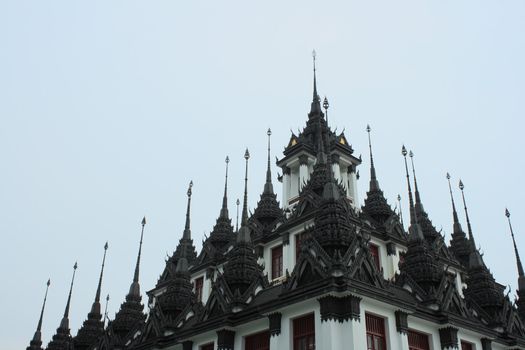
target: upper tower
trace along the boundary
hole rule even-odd
[[[337,134],[330,129],[326,118],[329,106],[328,100],[325,98],[323,102],[324,114],[321,107],[321,100],[317,92],[316,69],[316,54],[313,50],[313,95],[311,106],[306,125],[298,135],[292,134],[289,142],[284,151],[284,157],[276,162],[283,172],[283,205],[284,209],[294,205],[298,200],[302,188],[310,177],[317,159],[318,148],[321,139],[334,173],[335,180],[343,185],[346,190],[346,195],[350,200],[354,208],[358,208],[356,167],[362,162],[353,155],[354,151],[343,133]]]

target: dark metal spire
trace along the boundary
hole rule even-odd
[[[415,224],[417,223],[417,219],[415,214],[415,210],[413,197],[412,192],[410,181],[408,166],[406,157],[407,155],[407,151],[404,145],[402,147],[402,154],[404,158],[407,182],[408,187],[409,201],[410,217],[410,221],[411,225]]]
[[[134,275],[133,282],[130,287],[129,294],[130,296],[139,297],[140,297],[139,273],[140,262],[143,239],[144,228],[146,223],[146,220],[144,216],[141,223],[142,228],[141,229],[141,236],[139,245],[139,249],[137,257],[136,265]]]
[[[240,201],[238,198],[236,201],[237,212],[236,219],[236,232],[238,232],[239,228],[239,211]]]
[[[453,225],[453,229],[454,233],[462,233],[462,229],[460,224],[459,221],[455,205],[455,201],[454,201],[452,189],[450,180],[451,176],[447,171],[446,177],[448,181],[449,189],[451,200],[453,212],[453,220],[454,224]]]
[[[371,134],[370,136],[371,129],[369,125],[368,124],[366,130],[368,134],[368,139],[370,154],[371,167],[370,170],[371,174],[370,183],[370,191],[379,191],[380,189],[379,183],[376,176],[376,172],[374,164],[372,148],[371,141]]]
[[[521,261],[517,247],[510,218],[510,213],[507,208],[506,210],[505,208],[505,214],[508,220],[511,235],[513,242],[514,249],[516,257],[518,272],[520,278],[524,278],[525,276],[525,275]]]
[[[314,50],[312,51],[313,63],[313,72],[314,76],[313,95],[313,101],[317,101],[319,100],[319,96],[317,92],[316,75],[316,51]]]
[[[467,225],[469,236],[469,240],[471,243],[472,249],[476,250],[476,246],[469,217],[468,211],[464,194],[464,185],[462,181],[460,179],[459,183],[459,187],[461,191],[462,195],[463,205],[464,203],[464,209],[466,217]]]
[[[191,199],[193,183],[194,182],[190,181],[187,193],[188,198],[186,215],[185,228],[183,234],[183,239],[191,239],[190,220],[190,211]]]
[[[414,159],[414,154],[411,150],[409,153],[411,160],[411,162],[412,170],[414,178],[415,194],[415,198],[416,206],[420,206],[421,210],[422,209],[422,205],[420,195],[419,193],[417,181],[414,163],[413,157]]]
[[[74,269],[70,286],[70,289],[66,306],[64,313],[64,315],[60,324],[60,328],[69,330],[69,319],[68,319],[72,292],[76,271],[78,265],[75,261],[75,263],[73,269]]]
[[[41,331],[43,319],[43,316],[45,308],[48,292],[48,291],[50,284],[50,280],[49,278],[46,284],[46,290],[43,302],[39,319],[35,333],[33,338],[28,349],[36,348],[40,348],[42,344],[41,337]]]
[[[270,141],[272,133],[270,127],[267,131],[268,141],[268,145],[267,152],[268,150],[267,161],[266,182],[264,188],[264,193],[267,194],[273,194],[273,186],[271,178],[271,163],[270,159],[271,149],[271,145]]]
[[[247,148],[244,155],[245,161],[245,185],[244,192],[243,207],[241,221],[241,227],[246,226],[248,222],[248,207],[247,209],[248,203],[248,195],[247,191],[248,175],[248,161],[250,157],[250,154]]]
[[[317,90],[316,73],[316,54],[315,49],[312,53],[313,61],[313,97],[311,105],[311,109],[309,115],[310,118],[315,117],[322,117],[321,107],[320,100]]]
[[[228,177],[228,173],[229,157],[227,156],[225,160],[226,165],[225,176],[225,182],[223,200],[222,206],[220,214],[220,217],[224,218],[228,218],[229,214],[228,215],[227,198],[227,193]]]
[[[106,255],[108,247],[108,242],[106,242],[104,246],[104,253],[103,258],[99,280],[96,293],[95,300],[92,306],[91,313],[98,315],[100,315],[100,299],[101,289],[103,274],[105,263]]]

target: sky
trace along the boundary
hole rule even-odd
[[[368,187],[369,169],[366,124],[371,125],[375,163],[380,183],[391,205],[401,193],[404,213],[408,213],[403,161],[400,151],[402,144],[413,150],[422,201],[436,227],[449,239],[453,221],[445,172],[451,172],[457,206],[461,198],[456,183],[462,178],[476,241],[497,281],[517,289],[516,265],[504,210],[510,208],[519,251],[525,256],[524,151],[525,73],[525,2],[520,0],[490,1],[423,1],[419,0],[314,2],[310,1],[135,1],[129,0],[57,1],[1,0],[0,5],[0,224],[1,240],[0,337],[3,349],[25,349],[35,330],[48,277],[52,279],[43,325],[43,340],[46,345],[58,327],[65,305],[74,262],[79,261],[70,313],[71,333],[76,334],[94,299],[105,241],[109,242],[102,294],[110,294],[109,315],[113,319],[131,283],[143,216],[147,217],[140,275],[142,293],[153,288],[164,267],[166,257],[174,251],[184,227],[187,185],[193,179],[191,230],[197,249],[219,215],[224,177],[224,157],[230,156],[229,213],[235,217],[235,200],[243,195],[243,153],[247,146],[252,156],[249,165],[249,207],[253,209],[263,188],[266,162],[266,129],[272,128],[272,158],[281,156],[291,131],[305,126],[312,94],[312,48],[317,51],[318,90],[330,100],[329,124],[346,135],[358,155],[363,156],[359,189],[361,203]],[[280,198],[282,189],[276,182],[278,168],[272,163],[273,179]],[[458,212],[465,228],[464,212]]]

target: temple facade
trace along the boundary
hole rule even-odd
[[[139,283],[140,254],[146,220],[142,221],[139,251],[129,292],[115,316],[107,323],[103,321],[100,300],[105,254],[92,307],[80,330],[74,336],[69,329],[70,292],[63,319],[46,348],[42,344],[41,327],[45,304],[44,300],[37,329],[27,350],[110,350],[114,349],[227,350],[440,350],[496,350],[525,349],[525,276],[510,224],[510,212],[506,212],[517,261],[519,287],[517,300],[511,300],[503,285],[496,282],[477,248],[468,213],[463,183],[458,184],[462,199],[458,207],[466,213],[466,231],[461,225],[449,176],[453,233],[449,242],[437,231],[424,208],[416,177],[413,154],[402,147],[399,162],[404,162],[410,211],[405,220],[391,207],[381,189],[374,163],[371,130],[368,126],[370,183],[363,203],[359,201],[357,188],[358,170],[364,160],[355,156],[353,148],[344,133],[334,133],[327,121],[328,101],[318,96],[314,62],[313,95],[305,127],[297,134],[292,134],[282,156],[276,163],[282,173],[274,178],[271,171],[271,131],[267,130],[268,148],[266,180],[253,214],[248,213],[248,176],[250,153],[245,151],[245,187],[240,224],[233,224],[228,205],[228,157],[226,163],[223,201],[217,219],[201,250],[197,251],[192,240],[190,219],[193,184],[188,185],[186,222],[176,249],[169,258],[155,285],[142,296]],[[282,187],[281,201],[277,201],[277,185]]]

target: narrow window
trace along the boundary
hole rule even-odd
[[[315,327],[314,314],[310,314],[293,320],[293,350],[315,350]]]
[[[245,350],[269,350],[270,348],[270,335],[268,331],[263,332],[248,336],[245,339]]]
[[[301,250],[302,243],[308,236],[309,235],[305,232],[295,235],[295,255],[296,261],[297,261],[299,254]]]
[[[408,336],[409,350],[430,350],[429,344],[428,335],[411,330],[408,331]]]
[[[461,341],[461,350],[473,350],[473,348],[472,344],[464,341]]]
[[[366,323],[367,341],[367,350],[386,350],[386,343],[385,328],[384,319],[380,317],[374,316],[369,314],[365,314]]]
[[[214,343],[212,343],[214,342],[210,343],[200,346],[200,350],[214,350]]]
[[[198,302],[201,302],[202,300],[203,282],[203,277],[198,277],[200,278],[195,279],[195,292],[197,299]]]
[[[283,249],[282,245],[279,246],[272,249],[272,279],[280,278],[283,274]]]
[[[377,269],[378,269],[379,272],[381,269],[379,253],[379,248],[377,245],[371,244],[369,246],[370,251]]]

